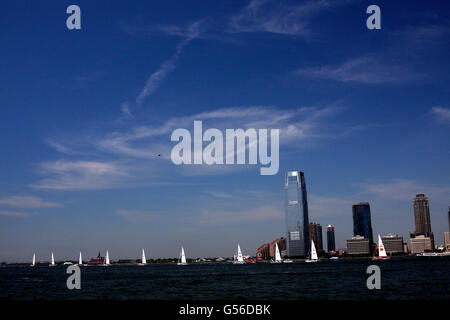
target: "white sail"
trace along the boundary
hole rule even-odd
[[[51,266],[55,266],[55,263],[53,251],[51,254],[51,265],[50,263]]]
[[[313,241],[311,241],[311,260],[318,260],[318,258],[315,246]]]
[[[380,235],[378,235],[378,247],[379,257],[387,257],[387,255],[382,241]]]
[[[142,264],[146,264],[146,260],[145,253],[144,249],[142,249],[142,253],[141,262]]]
[[[105,261],[105,265],[110,265],[109,253],[107,249],[106,254]]]
[[[237,261],[240,262],[244,262],[243,257],[240,246],[238,243]]]
[[[181,262],[182,264],[186,264],[186,259],[184,249],[182,246],[181,251]]]
[[[35,254],[34,252],[32,259],[32,262],[31,266],[35,266],[36,265]]]
[[[277,243],[275,243],[275,261],[282,261],[279,249]]]
[[[79,259],[78,264],[81,265],[82,265],[82,254],[80,251],[79,255]]]

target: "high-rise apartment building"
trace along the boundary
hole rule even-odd
[[[286,240],[287,250],[288,257],[305,257],[309,251],[310,247],[309,224],[306,186],[304,173],[299,171],[293,171],[286,174],[285,183],[285,216],[287,232]]]
[[[309,229],[310,239],[314,242],[316,249],[318,252],[322,252],[323,250],[323,246],[322,229],[321,225],[313,222],[309,224]]]
[[[334,228],[332,225],[328,225],[327,228],[327,248],[328,252],[334,251],[336,250],[335,239],[335,233]]]

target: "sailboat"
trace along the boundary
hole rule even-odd
[[[272,260],[271,263],[282,263],[282,261],[279,249],[277,243],[275,243],[275,260]]]
[[[86,264],[83,264],[82,255],[82,254],[80,250],[78,262],[78,266],[86,266]]]
[[[52,267],[55,266],[56,266],[54,258],[54,255],[52,251],[51,256],[51,263],[48,265]]]
[[[107,249],[105,259],[105,263],[101,265],[104,266],[110,266],[110,262],[109,253]]]
[[[243,264],[245,263],[243,259],[243,257],[240,246],[238,243],[238,249],[236,258],[233,262],[233,264]]]
[[[185,248],[181,247],[180,258],[179,263],[178,261],[177,265],[187,265],[184,249]]]
[[[147,264],[146,260],[145,253],[144,249],[142,249],[141,261],[142,262],[137,265],[145,265]]]
[[[382,241],[380,235],[378,235],[378,243],[376,247],[373,255],[372,260],[387,260],[391,258],[387,256],[387,255]],[[375,255],[378,248],[378,257],[376,256]]]
[[[316,249],[314,243],[314,241],[311,241],[311,252],[310,259],[307,259],[304,261],[308,263],[313,262],[317,262],[319,261]]]
[[[36,267],[36,260],[35,253],[33,253],[32,262],[30,266],[34,267],[35,265]]]

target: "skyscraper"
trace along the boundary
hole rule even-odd
[[[321,225],[313,222],[312,221],[309,225],[309,228],[310,240],[314,241],[314,242],[316,249],[318,252],[323,251],[322,231],[322,229]]]
[[[449,205],[448,212],[448,217],[449,231],[450,233],[450,207]]]
[[[412,238],[423,235],[427,238],[430,238],[432,250],[434,249],[434,236],[431,229],[431,223],[429,206],[429,202],[427,197],[423,194],[417,194],[413,202],[414,212],[415,228],[414,237],[410,237]]]
[[[286,194],[285,201],[285,214],[287,233],[286,243],[287,245],[287,253],[289,257],[302,257],[306,256],[310,248],[309,224],[306,185],[304,175],[304,173],[299,171],[293,171],[286,174],[285,183],[285,190]]]
[[[327,228],[327,248],[328,252],[334,251],[336,250],[335,243],[335,235],[334,228],[332,225],[328,225]]]
[[[431,233],[431,224],[430,217],[429,202],[427,197],[423,194],[416,194],[416,197],[414,199],[414,207],[415,229],[415,234],[422,234],[427,236],[428,233]]]
[[[373,236],[371,222],[371,217],[370,206],[368,202],[359,202],[352,205],[353,213],[353,232],[355,237],[359,235],[365,238],[369,239],[369,246],[372,251],[373,245]]]

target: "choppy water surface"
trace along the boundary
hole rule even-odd
[[[330,299],[450,299],[450,257],[402,257],[387,261],[373,262],[369,259],[356,259],[335,261],[322,261],[318,263],[309,264],[302,262],[290,264],[276,264],[262,263],[243,265],[221,264],[195,264],[184,266],[153,264],[145,266],[121,266],[99,267],[95,266],[81,267],[81,290],[68,290],[66,286],[66,267],[38,267],[12,266],[0,267],[0,299],[147,299]],[[366,286],[367,275],[366,268],[372,264],[378,264],[381,269],[381,290],[368,290]]]

